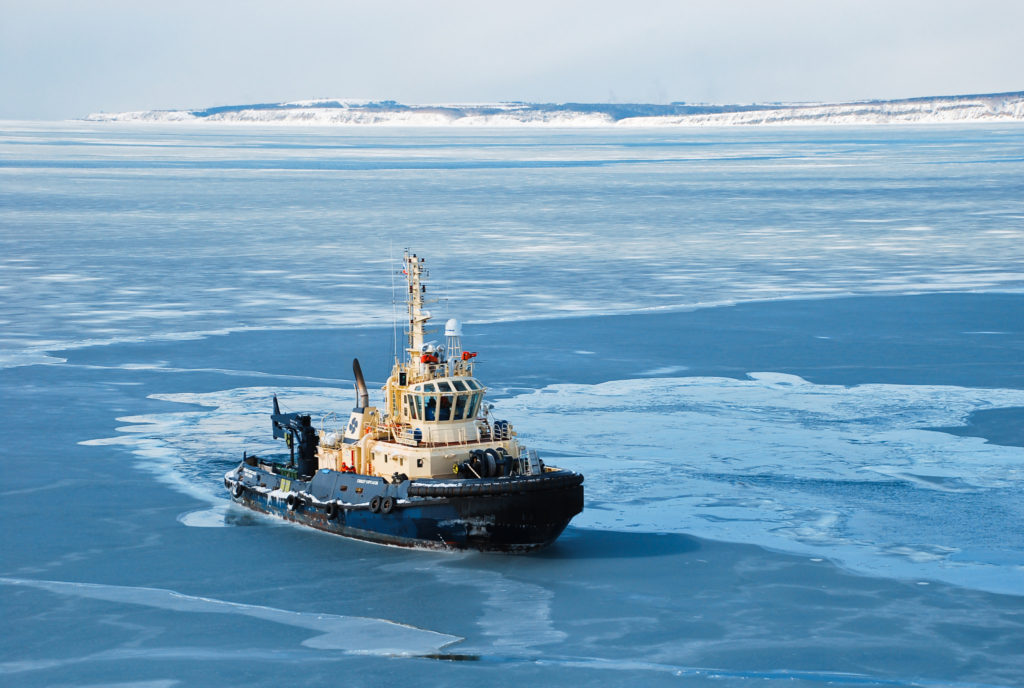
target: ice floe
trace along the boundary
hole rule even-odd
[[[861,571],[906,577],[932,577],[964,585],[1020,594],[1024,589],[1024,567],[1006,564],[1006,553],[1024,544],[993,517],[1013,514],[1024,482],[1024,450],[926,428],[962,425],[974,410],[1024,406],[1024,390],[873,384],[853,386],[814,384],[794,375],[753,372],[748,379],[699,377],[622,380],[596,385],[558,385],[499,401],[494,414],[509,418],[549,462],[567,465],[586,474],[587,509],[573,523],[596,528],[689,533],[715,539],[756,544],[780,550],[826,556]],[[975,556],[961,558],[952,555],[974,549]]]

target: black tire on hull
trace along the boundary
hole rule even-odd
[[[482,477],[495,477],[497,474],[497,463],[496,459],[497,455],[493,449],[489,449],[484,452],[485,472]]]
[[[484,459],[484,454],[483,450],[475,449],[470,452],[470,457],[469,464],[473,471],[480,477],[485,477],[486,473],[486,463]]]

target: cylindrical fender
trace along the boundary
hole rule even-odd
[[[485,477],[484,473],[486,464],[483,451],[478,449],[471,450],[469,463],[472,468],[476,472],[479,477]]]
[[[512,458],[506,450],[502,446],[495,449],[497,456],[497,463],[499,467],[499,476],[505,476],[512,475],[513,471],[513,462]]]
[[[485,471],[480,475],[483,477],[493,477],[497,475],[497,455],[493,449],[487,449],[484,456],[485,464]]]

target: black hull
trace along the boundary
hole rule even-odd
[[[340,536],[386,545],[441,550],[473,550],[499,552],[525,552],[540,549],[555,541],[574,516],[583,510],[582,476],[565,470],[534,480],[462,481],[455,489],[447,482],[436,487],[424,482],[413,482],[413,489],[405,488],[403,498],[395,499],[390,513],[370,509],[369,503],[347,504],[332,500],[321,501],[304,492],[281,493],[228,480],[234,501],[254,510]],[[456,492],[451,496],[406,496],[417,488],[422,492]],[[474,491],[490,494],[468,494]]]

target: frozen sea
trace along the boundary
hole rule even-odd
[[[666,686],[1024,686],[1024,126],[615,130],[452,130],[0,122],[0,404],[3,410],[0,683],[15,686],[553,685]],[[461,317],[496,408],[547,461],[585,473],[586,507],[552,548],[530,556],[410,551],[351,541],[280,523],[229,504],[220,479],[246,449],[268,448],[271,394],[292,410],[347,413],[354,400],[350,364],[355,355],[378,387],[393,357],[393,272],[406,246],[428,258],[437,318]]]

